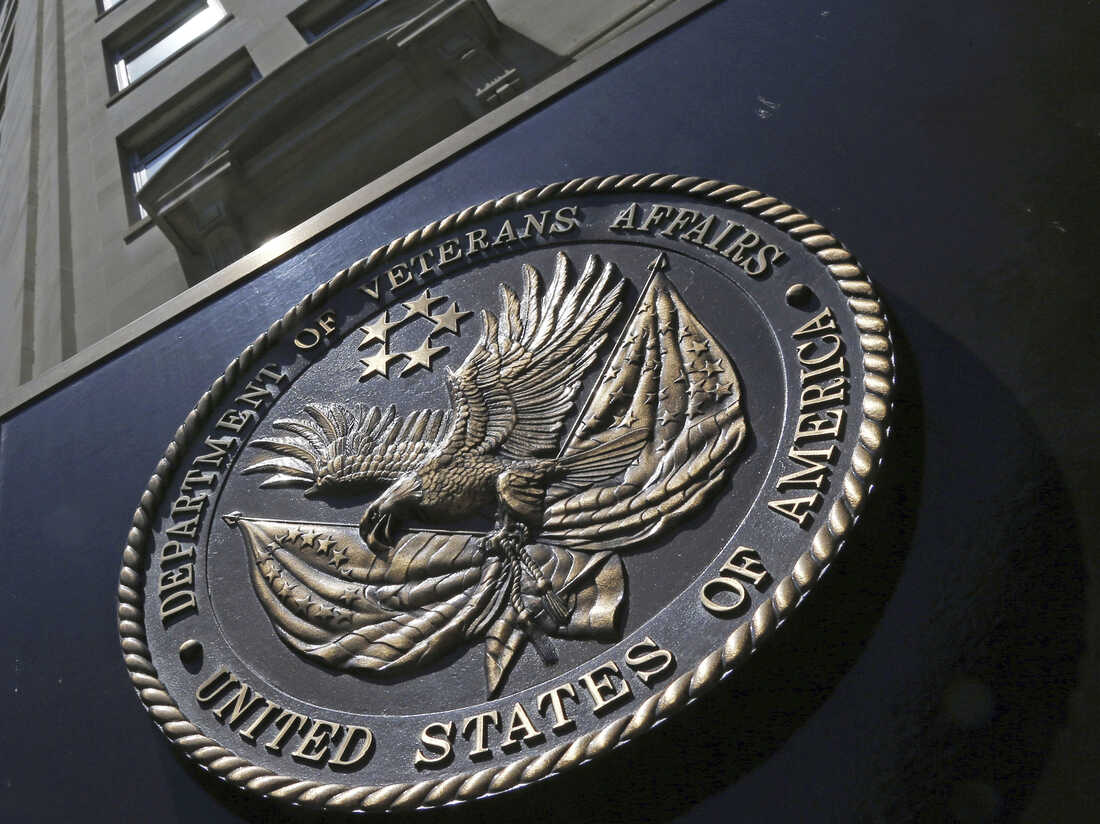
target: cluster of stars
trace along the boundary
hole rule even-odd
[[[338,546],[335,539],[330,535],[318,530],[292,525],[266,545],[268,556],[259,562],[259,567],[276,595],[298,613],[308,619],[325,621],[337,626],[352,624],[352,614],[348,611],[318,599],[306,587],[288,580],[282,573],[282,566],[270,555],[277,549],[290,549],[302,554],[316,554],[319,564],[322,559],[342,578],[352,578],[353,572],[349,562],[347,548]],[[337,604],[353,610],[367,603],[365,587],[348,585],[341,594],[334,599]]]
[[[377,375],[389,379],[388,366],[395,360],[404,358],[408,361],[400,373],[402,377],[419,369],[431,370],[432,359],[448,350],[448,346],[432,346],[432,337],[441,333],[460,334],[461,322],[473,312],[460,310],[456,301],[452,302],[450,308],[432,315],[433,306],[447,301],[447,297],[430,295],[430,289],[426,289],[416,299],[402,303],[407,313],[399,319],[390,321],[388,309],[372,322],[360,328],[364,337],[358,348],[362,350],[378,344],[377,352],[359,360],[365,368],[358,380],[365,381]],[[418,317],[432,321],[433,327],[419,346],[411,350],[391,353],[389,349],[389,335],[391,330],[402,326]]]
[[[735,379],[723,380],[726,374],[722,356],[712,354],[710,343],[705,337],[686,327],[676,329],[666,321],[657,329],[663,339],[674,336],[683,359],[682,370],[673,380],[656,391],[639,392],[637,386],[640,376],[662,370],[662,362],[655,355],[659,352],[663,359],[668,355],[668,348],[649,339],[644,347],[636,345],[648,337],[643,329],[630,332],[622,344],[633,349],[629,357],[608,370],[606,377],[615,380],[627,367],[634,367],[633,373],[610,393],[607,401],[620,409],[618,416],[612,418],[612,427],[630,429],[642,422],[645,415],[639,415],[635,403],[640,399],[644,407],[651,407],[656,402],[656,424],[662,428],[673,427],[678,431],[686,419],[697,414],[709,403],[715,403],[733,394]],[[675,384],[683,385],[688,401],[686,408],[668,403],[674,396]]]

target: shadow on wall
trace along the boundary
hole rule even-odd
[[[608,758],[517,792],[457,808],[386,817],[388,821],[447,822],[538,818],[576,822],[770,819],[808,821],[988,820],[1018,814],[1027,802],[1064,715],[1083,641],[1083,565],[1075,520],[1059,471],[1021,408],[975,359],[905,306],[897,306],[899,387],[887,463],[857,534],[813,592],[777,635],[717,691]],[[234,813],[253,821],[310,821],[314,818],[250,799],[203,775],[165,746],[162,752]]]

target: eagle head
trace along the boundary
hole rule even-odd
[[[423,498],[423,484],[418,472],[408,472],[402,475],[381,493],[367,508],[360,522],[360,534],[370,549],[377,553],[385,554],[392,550],[396,527],[395,520],[417,506]]]

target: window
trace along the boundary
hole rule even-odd
[[[116,90],[120,91],[126,88],[214,28],[228,16],[218,0],[192,0],[176,8],[174,15],[161,19],[155,26],[133,42],[116,49],[113,57]]]
[[[225,64],[214,69],[178,100],[171,101],[148,118],[149,123],[139,124],[135,133],[120,141],[128,173],[132,200],[132,218],[141,219],[148,215],[135,197],[150,178],[181,149],[198,130],[240,95],[261,76],[251,62],[241,55],[237,55]]]
[[[331,30],[370,7],[377,4],[380,0],[314,0],[289,17],[307,42],[313,42]]]
[[[124,0],[100,0],[100,13],[103,14],[120,4]]]

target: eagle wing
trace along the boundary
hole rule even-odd
[[[404,472],[416,467],[439,442],[450,422],[451,413],[441,410],[418,410],[400,417],[392,405],[386,409],[361,404],[311,403],[303,408],[308,417],[277,419],[272,428],[289,434],[254,440],[250,445],[276,454],[250,464],[242,473],[268,473],[272,476],[261,483],[261,487],[304,485],[320,489],[334,486],[392,482]]]
[[[602,265],[596,256],[590,256],[579,279],[571,286],[571,264],[563,252],[557,255],[554,278],[544,295],[540,275],[531,265],[523,265],[524,285],[522,300],[506,285],[500,285],[501,318],[483,310],[481,338],[457,371],[447,370],[447,381],[453,416],[444,451],[497,454],[516,460],[555,453],[566,417],[571,411],[585,375],[594,362],[621,307],[620,296],[624,284],[611,264]]]

